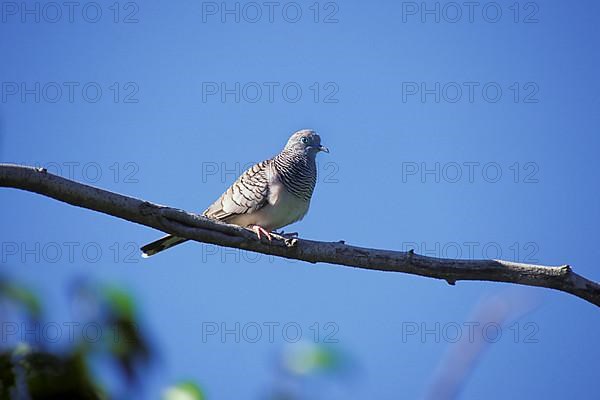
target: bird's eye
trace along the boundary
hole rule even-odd
[[[309,141],[310,140],[306,137],[303,137],[300,139],[303,144],[307,144]]]

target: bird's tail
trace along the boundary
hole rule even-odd
[[[177,245],[186,242],[188,239],[183,238],[172,235],[168,235],[161,238],[142,247],[141,248],[143,258],[147,258],[158,253]]]

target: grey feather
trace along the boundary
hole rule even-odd
[[[242,214],[248,214],[258,210],[266,204],[269,191],[269,185],[268,170],[271,166],[272,160],[267,160],[254,165],[247,170],[210,206],[202,213],[207,217],[227,222],[232,217]]]

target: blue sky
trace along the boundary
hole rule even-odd
[[[46,3],[26,2],[30,15],[21,3],[4,3],[0,22],[1,161],[43,165],[64,176],[146,200],[200,212],[225,190],[242,166],[277,154],[293,130],[315,128],[332,153],[319,155],[319,179],[308,217],[291,228],[307,238],[391,249],[414,247],[417,252],[440,256],[493,257],[555,265],[569,263],[578,273],[599,281],[597,236],[600,213],[597,179],[599,107],[597,2],[485,2],[471,11],[448,2],[425,2],[427,9],[440,11],[429,15],[420,2],[320,2],[277,3],[273,11],[257,3],[214,2],[181,2],[83,3],[70,15],[64,5],[59,16]],[[139,301],[141,311],[161,353],[161,363],[152,372],[146,395],[154,398],[164,386],[185,377],[198,381],[212,398],[257,398],[275,379],[273,360],[286,346],[286,341],[202,340],[202,324],[296,323],[310,342],[312,324],[333,322],[337,328],[335,347],[348,354],[358,366],[355,378],[338,380],[328,398],[418,398],[427,392],[437,366],[452,344],[432,338],[401,340],[406,324],[463,324],[486,297],[515,295],[506,284],[459,282],[456,286],[420,277],[294,262],[189,243],[145,261],[133,249],[160,236],[159,232],[21,191],[3,190],[1,242],[22,244],[34,252],[3,253],[2,272],[34,287],[48,299],[46,307],[58,322],[70,318],[62,295],[72,278],[85,275],[130,289]],[[536,326],[535,344],[513,339],[509,329],[481,358],[463,390],[463,398],[549,397],[584,397],[596,388],[598,309],[576,297],[540,288],[516,288],[520,296],[535,299],[539,306],[518,321]],[[55,243],[64,250],[70,242],[78,243],[73,257],[45,255]]]

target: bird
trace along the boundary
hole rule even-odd
[[[253,230],[259,239],[263,235],[271,242],[271,232],[301,220],[307,214],[317,178],[316,155],[320,152],[329,153],[329,149],[321,144],[321,138],[315,130],[303,129],[292,133],[285,146],[276,156],[253,165],[240,175],[234,183],[213,203],[202,213],[205,217],[244,227]],[[172,235],[167,235],[142,247],[142,257],[146,258],[187,241],[188,239]]]

